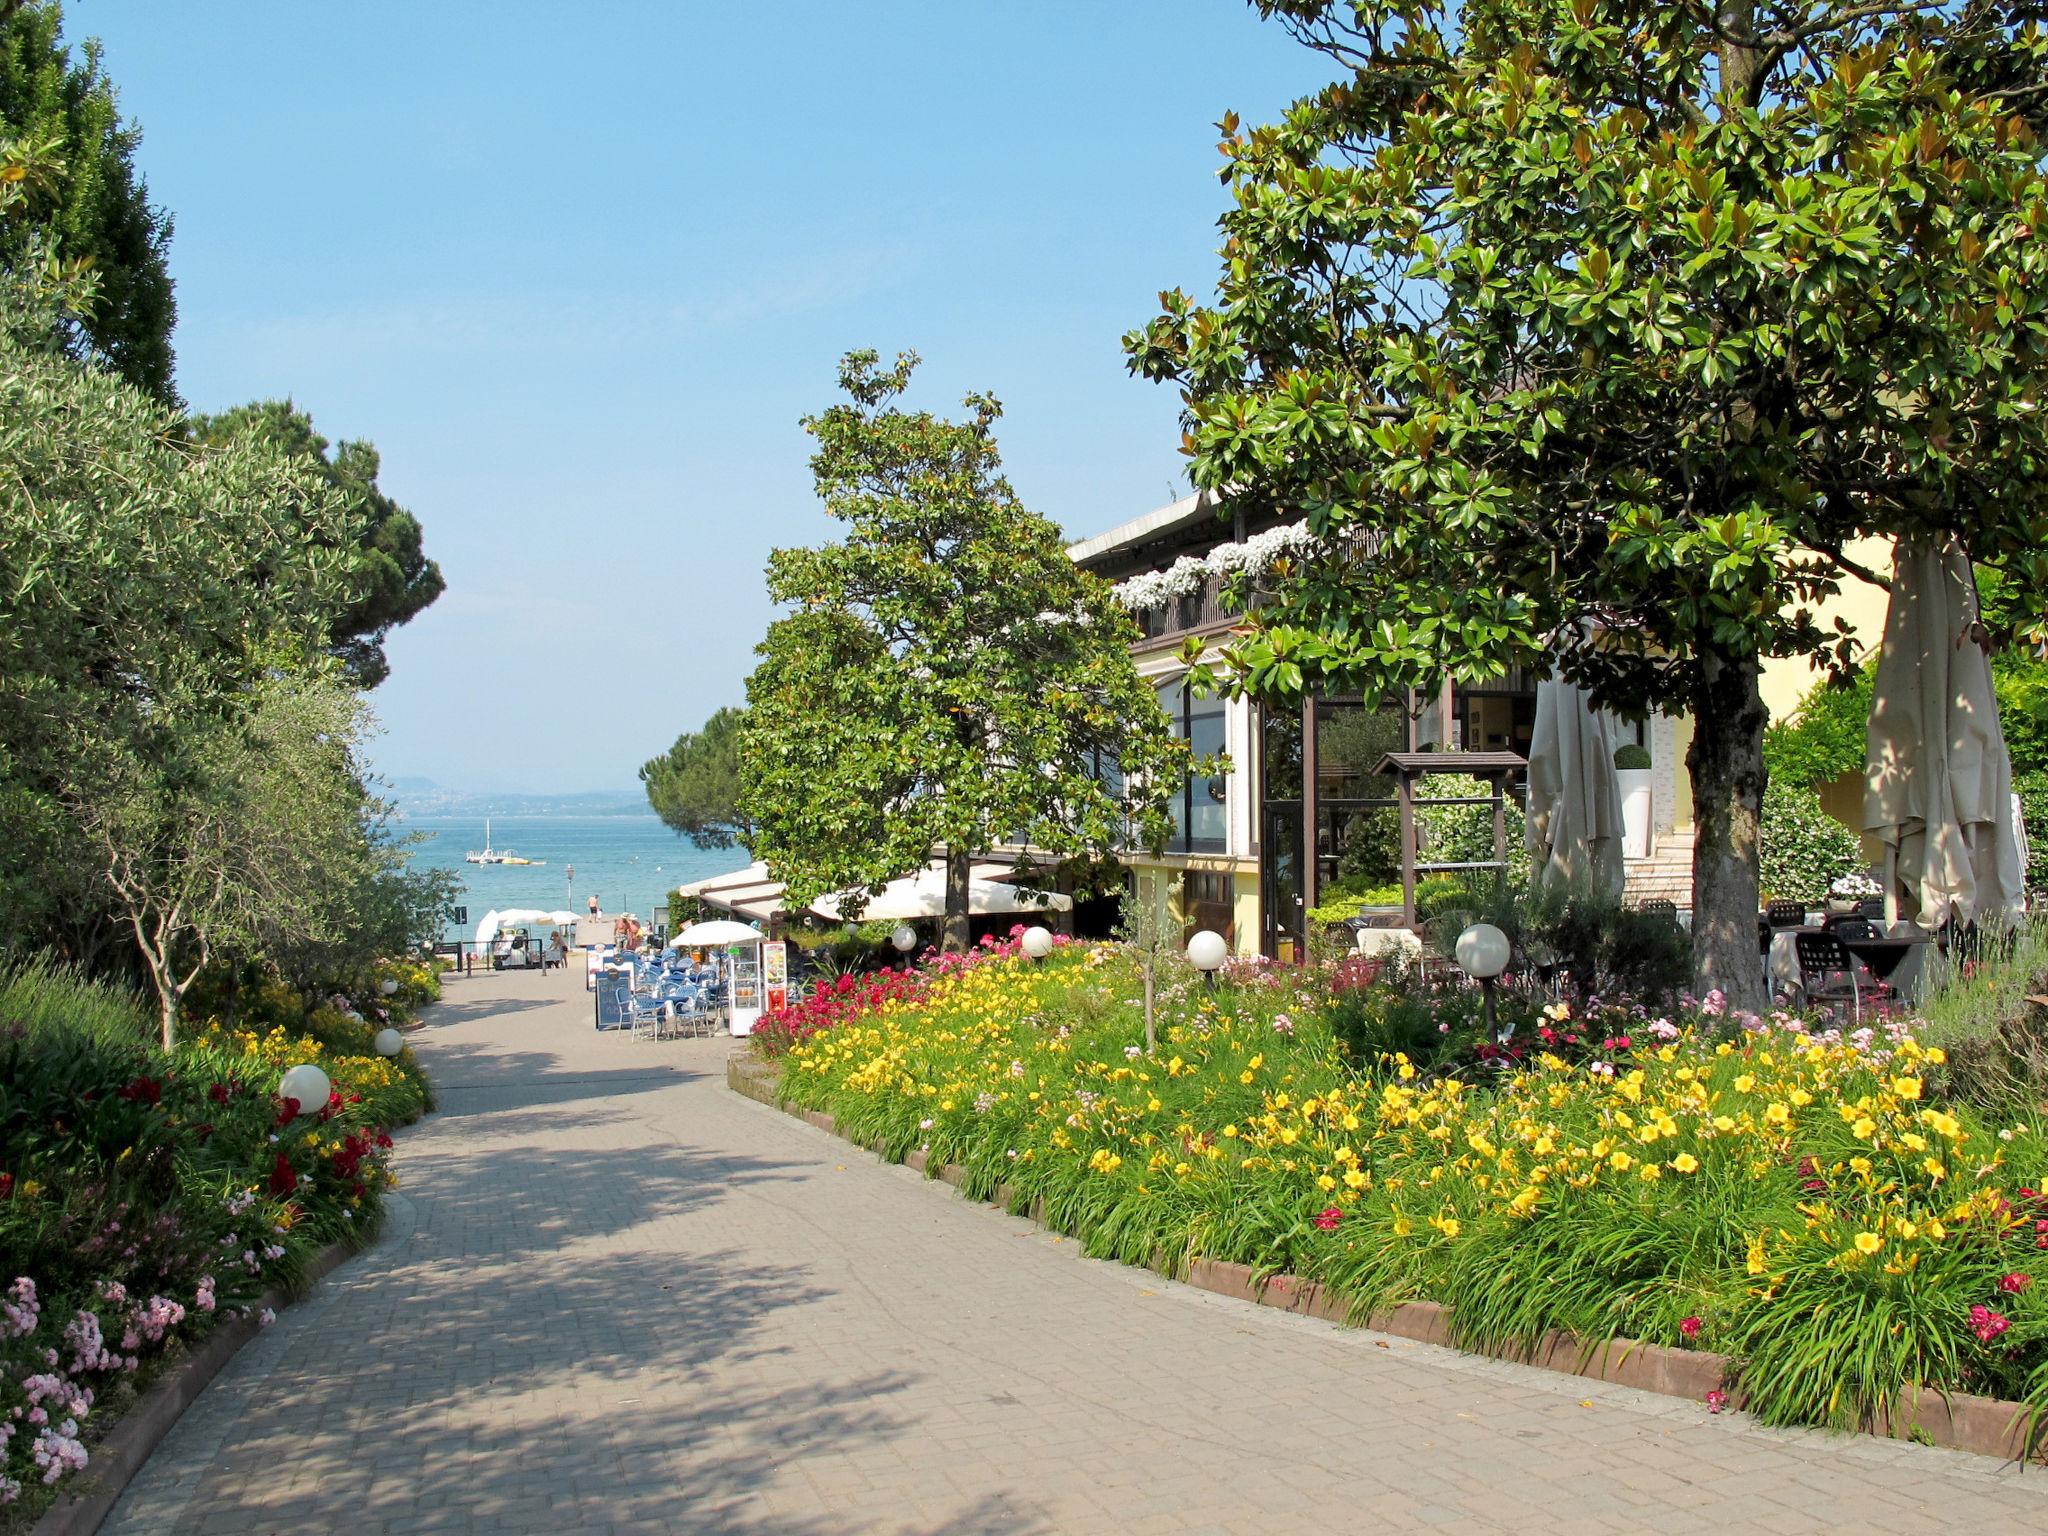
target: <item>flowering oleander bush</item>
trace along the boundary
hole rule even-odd
[[[1177,1268],[1202,1255],[1307,1276],[1349,1297],[1358,1313],[1418,1297],[1446,1303],[1462,1341],[1509,1349],[1562,1327],[1591,1340],[1625,1336],[1732,1354],[1751,1407],[1773,1422],[1855,1423],[1911,1382],[2048,1402],[2048,1209],[2048,1152],[2032,1119],[2001,1122],[1933,1096],[1943,1057],[1894,1024],[1845,1036],[1786,1016],[1735,1018],[1714,998],[1667,1012],[1552,1002],[1524,1022],[1507,1050],[1445,1045],[1427,1071],[1407,1049],[1361,1062],[1330,1027],[1347,991],[1375,986],[1372,977],[1238,966],[1214,992],[1177,973],[1161,988],[1159,1048],[1146,1056],[1133,961],[1121,950],[1077,946],[1040,964],[999,956],[855,1011],[789,1045],[781,1090],[795,1104],[830,1111],[851,1137],[965,1167],[970,1192],[1032,1203],[1096,1255]]]
[[[166,1358],[274,1285],[295,1285],[309,1256],[333,1241],[368,1237],[390,1185],[388,1128],[414,1119],[429,1103],[424,1077],[408,1051],[389,1061],[370,1050],[368,1021],[299,1008],[300,1034],[280,1024],[240,1029],[212,1022],[167,1054],[153,1046],[152,1018],[124,992],[46,969],[0,973],[0,1527],[28,1521],[90,1460],[92,1441]],[[327,1104],[302,1106],[277,1096],[282,1071],[306,1061],[328,1072],[333,1090]],[[283,1006],[260,997],[251,1013],[267,1020]]]

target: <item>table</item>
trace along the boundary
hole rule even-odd
[[[1828,931],[1821,925],[1774,928],[1766,961],[1767,987],[1774,996],[1783,996],[1790,1007],[1802,1006],[1804,998],[1803,979],[1796,954],[1796,934],[1819,934]],[[1933,943],[1933,935],[1918,931],[1910,935],[1886,935],[1861,939],[1841,939],[1843,946],[1877,981],[1890,983],[1908,957],[1918,948]]]

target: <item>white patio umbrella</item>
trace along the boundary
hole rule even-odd
[[[681,930],[668,941],[668,947],[693,948],[719,948],[734,944],[760,942],[765,936],[754,926],[727,919],[714,919],[695,923]]]
[[[494,941],[501,925],[501,913],[496,909],[491,909],[478,922],[473,942],[478,951],[485,949]]]
[[[1942,550],[1903,544],[1895,555],[1893,587],[1867,730],[1864,830],[1877,834],[1884,847],[1887,922],[1895,921],[1902,888],[1918,898],[1920,924],[1933,929],[1949,921],[1999,920],[2021,908],[2024,878],[2011,812],[2011,771],[1981,632],[1974,580],[1966,557],[1953,542]]]
[[[945,909],[945,871],[929,867],[917,873],[888,882],[880,892],[869,897],[860,915],[862,921],[898,922],[943,916]],[[974,916],[1071,910],[1072,898],[1056,892],[1033,891],[998,881],[970,879],[967,886],[969,914]],[[812,904],[811,910],[830,921],[841,921],[852,892],[843,892],[825,896]]]
[[[1528,802],[1524,836],[1532,858],[1531,881],[1537,888],[1570,886],[1618,898],[1624,884],[1622,800],[1611,743],[1603,716],[1592,708],[1584,691],[1569,682],[1548,679],[1539,684],[1528,764]]]

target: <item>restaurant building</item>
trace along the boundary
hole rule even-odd
[[[1198,759],[1225,758],[1222,772],[1190,774],[1173,807],[1173,836],[1160,854],[1134,849],[1126,859],[1141,898],[1153,904],[1169,928],[1217,930],[1238,953],[1292,957],[1304,943],[1307,910],[1336,885],[1398,880],[1417,854],[1402,835],[1399,774],[1385,770],[1391,754],[1437,752],[1445,769],[1467,764],[1499,774],[1511,796],[1523,793],[1519,772],[1502,767],[1507,758],[1526,758],[1534,725],[1536,678],[1519,672],[1472,687],[1446,681],[1434,693],[1393,700],[1312,696],[1298,709],[1271,711],[1246,700],[1205,696],[1185,687],[1182,649],[1191,638],[1204,641],[1203,658],[1216,661],[1236,619],[1224,609],[1220,595],[1230,572],[1281,555],[1298,531],[1278,518],[1262,523],[1220,516],[1214,499],[1202,492],[1070,546],[1071,558],[1115,585],[1141,630],[1133,655],[1140,675],[1156,689],[1162,709]],[[1650,756],[1643,833],[1627,865],[1631,899],[1663,896],[1690,905],[1692,810],[1684,760],[1690,721],[1655,714],[1643,723],[1613,721],[1613,740],[1645,746]]]

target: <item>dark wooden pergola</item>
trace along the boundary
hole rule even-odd
[[[1373,771],[1396,778],[1400,825],[1404,926],[1415,927],[1417,875],[1487,869],[1503,872],[1507,869],[1506,816],[1507,783],[1526,770],[1527,760],[1517,753],[1501,751],[1409,751],[1386,754]],[[1494,821],[1494,858],[1489,861],[1420,863],[1415,811],[1418,806],[1466,805],[1491,803]],[[1460,774],[1490,782],[1492,794],[1484,797],[1418,797],[1414,791],[1420,777],[1434,774]]]

